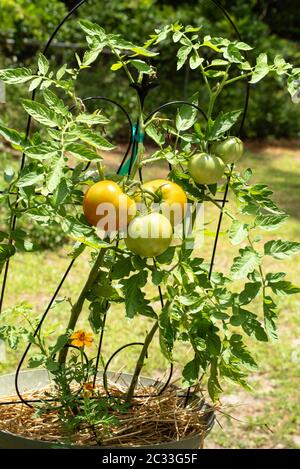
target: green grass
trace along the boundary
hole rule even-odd
[[[217,424],[207,440],[206,447],[215,448],[300,448],[300,425],[299,396],[300,372],[300,318],[299,314],[300,296],[296,296],[280,298],[279,341],[267,344],[248,341],[260,365],[258,371],[251,376],[252,393],[241,390],[229,383],[224,383],[223,387],[225,392],[218,417],[221,427]],[[276,238],[300,240],[300,152],[299,143],[278,146],[266,145],[251,145],[240,167],[253,167],[255,180],[269,184],[275,193],[275,199],[290,215],[289,221],[276,234]],[[43,313],[59,280],[70,261],[67,256],[68,247],[49,251],[43,251],[33,254],[19,254],[12,259],[5,301],[6,306],[23,301],[30,302],[37,314]],[[147,319],[140,317],[130,321],[125,318],[123,308],[115,305],[109,312],[103,351],[106,360],[116,348],[129,342],[142,340],[151,323]],[[76,263],[58,297],[70,297],[74,300],[78,294],[88,273],[88,255],[83,255]],[[69,313],[69,305],[64,301],[51,310],[45,323],[45,328],[52,331],[54,336],[64,329]],[[284,263],[270,259],[264,268],[268,271],[282,270],[287,271],[289,279],[300,284],[300,255],[289,261]],[[157,340],[151,348],[144,375],[165,376],[167,363],[160,355]],[[229,269],[231,256],[237,251],[228,243],[226,236],[221,236],[217,255],[215,268],[225,272]],[[112,369],[131,371],[140,348],[136,347],[130,351],[126,350],[119,354],[111,365]],[[6,362],[0,363],[0,373],[13,371],[20,357],[21,351],[11,352],[7,350]],[[205,209],[205,221],[210,221],[209,230],[214,231],[218,216],[218,210],[208,205]],[[162,177],[163,167],[154,167],[148,171],[147,177]],[[213,236],[204,243],[202,255],[209,257],[213,240]],[[186,351],[179,350],[176,357],[178,368]],[[86,327],[87,310],[85,310],[81,324]],[[4,157],[0,166],[8,165],[9,157]],[[266,234],[266,241],[274,233]],[[260,308],[259,302],[253,308]],[[225,218],[224,228],[228,224]]]

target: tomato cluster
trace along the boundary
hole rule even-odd
[[[208,184],[208,185],[217,183],[221,178],[224,173],[226,164],[234,163],[240,159],[244,150],[243,142],[238,137],[228,137],[227,139],[213,144],[210,149],[210,153],[198,153],[192,156],[189,162],[189,172],[194,181],[199,184]]]
[[[106,232],[127,230],[125,241],[127,247],[134,253],[143,257],[154,257],[163,253],[170,245],[173,235],[173,227],[181,222],[185,215],[187,204],[187,196],[183,189],[177,184],[165,179],[157,179],[142,184],[132,197],[128,196],[116,182],[109,180],[103,180],[96,183],[89,188],[84,196],[83,209],[87,221],[92,225],[102,229]],[[243,142],[236,137],[229,137],[225,140],[212,144],[210,153],[196,153],[190,159],[188,165],[189,174],[196,183],[204,185],[215,184],[221,179],[227,164],[236,162],[243,155]],[[108,214],[110,206],[113,210],[111,219],[109,219]]]
[[[108,232],[113,231],[107,220],[107,212],[110,205],[113,209],[113,228],[118,231],[128,228],[125,243],[131,251],[143,257],[155,257],[164,252],[169,246],[172,240],[174,225],[180,223],[184,217],[187,200],[186,194],[180,186],[168,180],[158,179],[143,184],[133,197],[129,197],[115,181],[106,180],[100,181],[89,188],[84,197],[83,204],[83,209],[86,219],[90,224]],[[138,206],[143,206],[140,211],[140,215],[136,216]],[[154,211],[153,204],[157,201],[157,211]]]

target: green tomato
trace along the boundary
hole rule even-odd
[[[239,138],[235,137],[229,137],[223,141],[217,142],[213,144],[211,148],[211,152],[222,159],[226,164],[234,163],[239,160],[242,156],[244,151],[244,147],[243,143]]]
[[[134,253],[142,257],[155,257],[166,251],[172,241],[173,231],[171,224],[167,218],[159,213],[154,212],[147,215],[138,216],[131,221],[128,227],[127,237],[125,239],[126,246]]]
[[[188,168],[191,176],[196,183],[201,184],[213,184],[217,183],[224,173],[225,166],[222,160],[216,156],[205,153],[200,153],[192,156],[189,162]]]

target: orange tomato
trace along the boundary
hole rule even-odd
[[[134,217],[136,213],[136,206],[135,201],[125,194],[116,182],[109,180],[104,180],[96,183],[89,188],[85,194],[83,202],[83,208],[84,214],[89,224],[100,227],[105,231],[112,231],[124,229]]]
[[[151,181],[147,182],[142,185],[142,190],[153,192],[157,196],[161,211],[169,220],[173,226],[181,222],[184,216],[186,208],[187,201],[187,197],[183,189],[177,184],[171,181],[163,179],[158,179]],[[136,198],[137,202],[143,202],[143,196],[140,192]],[[151,196],[144,192],[144,197],[149,200]]]

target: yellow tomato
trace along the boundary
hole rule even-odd
[[[157,198],[157,203],[159,203],[160,209],[164,216],[166,216],[173,225],[175,225],[181,222],[186,210],[187,198],[183,189],[177,184],[171,181],[163,179],[157,179],[152,181],[147,182],[142,185],[142,191],[148,191],[154,193]],[[149,201],[150,195],[146,192],[144,192],[144,196],[140,192],[136,198],[136,201],[143,203],[143,196]]]
[[[83,202],[83,210],[86,218],[89,223],[94,226],[99,226],[99,222],[103,231],[111,231],[124,229],[134,217],[136,213],[136,205],[134,200],[127,196],[116,182],[109,180],[104,180],[96,183],[89,188],[85,194]],[[102,225],[105,219],[104,227]],[[102,224],[100,223],[102,219]]]

